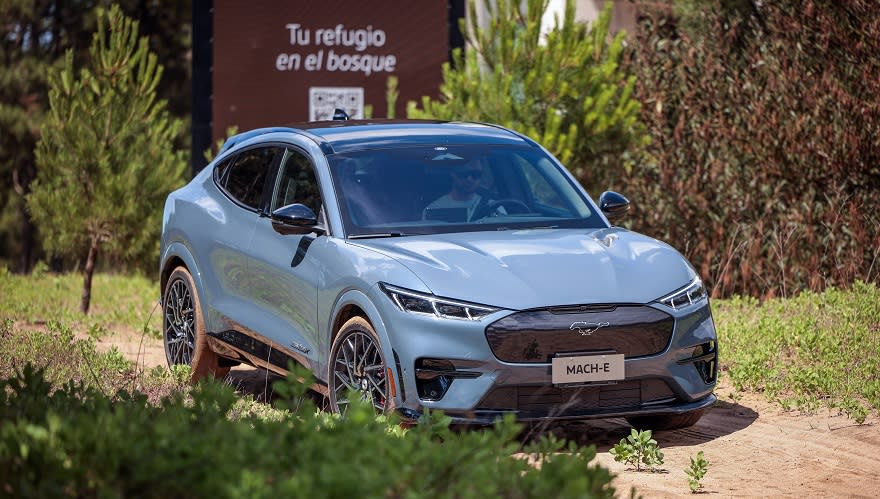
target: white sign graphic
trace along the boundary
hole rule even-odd
[[[331,27],[312,30],[297,23],[289,23],[284,26],[289,31],[289,43],[293,50],[303,50],[295,52],[282,52],[277,54],[275,60],[275,70],[280,71],[303,71],[352,72],[361,73],[366,77],[378,73],[393,73],[397,65],[397,57],[393,54],[367,54],[362,52],[369,48],[378,49],[386,44],[387,36],[384,30],[374,29],[372,25],[361,28],[349,28],[342,24]],[[352,48],[357,53],[349,53]]]

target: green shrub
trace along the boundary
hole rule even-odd
[[[149,403],[144,395],[122,392],[112,399],[91,388],[70,382],[54,390],[42,371],[29,367],[0,383],[0,489],[7,495],[28,497],[85,496],[120,497],[544,497],[613,497],[610,473],[589,461],[596,455],[593,447],[578,449],[547,438],[524,450],[541,460],[539,468],[516,456],[518,427],[510,418],[485,431],[451,431],[448,418],[435,414],[427,414],[420,424],[403,433],[392,418],[376,418],[371,407],[354,399],[345,417],[330,417],[303,403],[299,411],[281,419],[228,418],[237,398],[230,387],[212,382],[197,385],[186,399],[180,392],[156,405]],[[292,376],[280,384],[301,383]]]
[[[165,100],[157,98],[156,90],[164,70],[149,48],[149,39],[139,36],[139,23],[125,16],[117,5],[108,9],[96,8],[97,26],[85,65],[75,65],[73,49],[68,50],[60,66],[51,70],[48,76],[50,109],[42,125],[36,150],[37,176],[27,197],[27,206],[45,249],[52,255],[83,261],[83,283],[80,310],[88,314],[91,302],[92,277],[100,258],[111,258],[142,269],[152,269],[158,255],[163,203],[168,193],[184,184],[185,163],[183,152],[175,148],[174,142],[184,123],[171,116]]]
[[[703,451],[699,451],[695,457],[690,457],[690,467],[683,469],[688,477],[689,487],[692,493],[696,493],[703,488],[701,481],[704,478],[708,471],[709,462],[705,458]]]
[[[54,387],[70,382],[96,390],[112,398],[117,391],[124,390],[144,392],[154,402],[186,385],[185,380],[189,379],[169,371],[163,367],[144,372],[139,370],[114,347],[105,352],[97,352],[94,338],[78,338],[65,323],[49,322],[44,331],[27,327],[15,329],[13,322],[7,319],[0,323],[0,378],[12,377],[27,364],[43,370],[43,377]]]

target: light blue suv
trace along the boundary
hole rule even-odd
[[[219,376],[242,361],[284,375],[292,362],[311,369],[332,410],[343,410],[352,389],[379,409],[415,419],[426,409],[442,410],[459,422],[487,423],[509,412],[524,420],[625,417],[640,428],[669,429],[693,425],[716,399],[717,339],[706,291],[692,266],[671,246],[608,223],[628,211],[630,203],[617,193],[605,192],[597,205],[554,157],[532,140],[508,129],[485,124],[417,121],[358,122],[338,121],[250,131],[229,139],[218,157],[186,186],[168,196],[164,211],[160,265],[165,347],[169,364],[191,364],[195,377]]]

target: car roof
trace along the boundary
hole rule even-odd
[[[220,152],[227,150],[244,141],[265,134],[279,132],[297,133],[308,136],[318,144],[326,154],[410,145],[485,144],[518,145],[533,144],[532,140],[499,126],[480,123],[415,120],[342,120],[338,121],[324,121],[295,124],[285,127],[271,127],[247,131],[228,138]]]

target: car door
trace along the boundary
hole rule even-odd
[[[322,350],[318,336],[317,317],[317,294],[319,282],[322,277],[322,259],[315,255],[325,253],[327,238],[314,233],[298,234],[286,229],[268,216],[258,219],[249,248],[249,273],[260,286],[252,290],[254,302],[265,312],[258,317],[258,328],[270,347],[279,348],[298,362],[311,368],[319,364]],[[290,146],[285,148],[264,212],[266,216],[282,206],[298,203],[308,206],[319,218],[323,215],[321,194],[312,163],[307,154],[296,147]],[[285,357],[273,356],[272,362],[284,361]]]
[[[209,331],[216,332],[242,329],[253,309],[250,299],[251,289],[256,285],[248,270],[247,248],[261,213],[262,204],[275,164],[282,156],[283,148],[276,146],[258,146],[242,151],[226,162],[221,162],[215,171],[214,182],[219,191],[218,195],[222,216],[222,223],[199,228],[210,242],[208,248],[202,248],[199,253],[208,255],[210,272],[205,278],[216,283],[207,289],[205,302],[208,306],[207,326]]]

